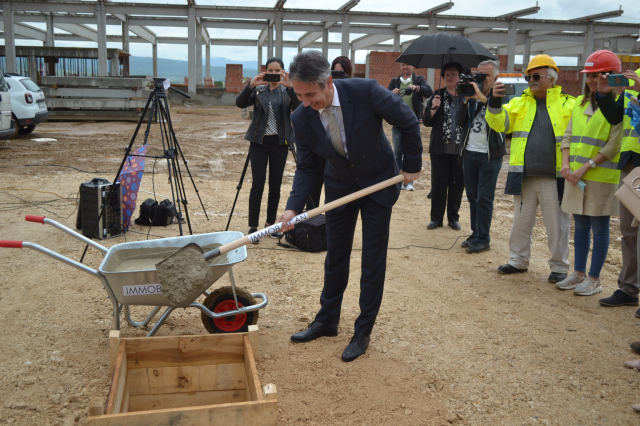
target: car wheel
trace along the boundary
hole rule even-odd
[[[28,125],[30,126],[26,126],[19,129],[19,133],[22,134],[28,134],[32,133],[35,129],[36,126],[34,125]]]
[[[11,134],[7,136],[2,137],[3,140],[8,140],[17,138],[20,130],[20,128],[18,124],[16,119],[13,117],[12,116],[12,121],[14,125],[14,132]]]

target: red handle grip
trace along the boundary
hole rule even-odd
[[[27,215],[25,219],[26,219],[26,221],[44,224],[44,218],[45,220],[46,216],[41,216]]]
[[[22,248],[23,241],[5,240],[0,240],[0,247],[9,248]]]

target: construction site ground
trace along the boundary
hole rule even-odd
[[[349,341],[358,312],[361,237],[359,224],[352,252],[350,284],[345,294],[338,337],[324,337],[307,344],[292,344],[289,335],[306,327],[319,307],[325,254],[282,249],[271,237],[249,247],[247,259],[233,268],[238,285],[250,291],[268,294],[270,304],[260,312],[260,355],[257,366],[262,384],[273,383],[278,387],[278,425],[632,425],[640,420],[630,405],[640,403],[640,373],[623,367],[623,361],[640,357],[629,350],[629,343],[640,339],[640,319],[634,318],[636,307],[602,308],[597,300],[614,292],[621,263],[618,218],[612,218],[610,253],[601,275],[603,293],[587,298],[560,291],[547,281],[549,252],[541,215],[534,230],[532,260],[527,274],[500,276],[495,269],[508,260],[508,238],[513,216],[513,197],[504,195],[507,157],[498,182],[491,235],[491,250],[477,255],[467,254],[459,245],[470,233],[469,204],[463,199],[460,232],[445,227],[427,231],[430,209],[430,165],[427,151],[429,130],[422,126],[425,174],[415,184],[416,192],[403,191],[393,210],[384,297],[367,353],[352,363],[343,363],[339,357]],[[107,396],[110,381],[108,335],[112,328],[111,303],[97,278],[31,250],[0,249],[0,424],[40,426],[86,424],[90,398]],[[43,215],[75,228],[78,185],[97,176],[113,180],[136,123],[112,122],[50,122],[39,125],[33,134],[0,143],[0,239],[32,241],[78,261],[85,245],[54,228],[24,221],[26,214]],[[236,107],[172,106],[173,125],[206,211],[207,219],[188,176],[184,174],[191,225],[194,233],[224,231],[250,144],[243,138],[249,122]],[[166,161],[147,159],[139,199],[171,197]],[[160,330],[158,336],[205,334],[198,310],[177,310]],[[179,236],[178,225],[151,228],[134,225],[126,235],[100,242],[108,247],[126,241]],[[229,229],[246,232],[251,173],[249,168]],[[279,211],[284,208],[296,166],[290,154],[284,176]],[[149,138],[149,155],[163,153],[158,126],[153,124]],[[103,256],[90,248],[83,263],[96,268]],[[135,329],[123,321],[122,336],[143,336],[149,329]],[[134,307],[134,318],[141,319],[149,309]],[[140,147],[145,136],[142,130],[133,147]],[[225,275],[212,288],[230,284]],[[265,222],[266,189],[260,223]],[[392,128],[384,124],[389,139]],[[573,238],[570,259],[573,265]]]

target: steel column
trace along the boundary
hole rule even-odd
[[[196,50],[197,43],[196,40],[197,35],[196,24],[196,10],[194,6],[189,6],[188,9],[188,94],[195,97],[196,92],[197,72],[196,61],[197,63]]]
[[[578,64],[584,67],[584,62],[589,55],[595,51],[595,42],[594,38],[595,28],[595,24],[591,23],[587,26],[587,31],[585,35],[584,49],[582,57],[582,61]]]
[[[153,75],[154,77],[158,77],[158,59],[157,46],[157,42],[153,44],[152,45],[152,57],[153,71]]]
[[[508,35],[507,60],[507,72],[514,72],[515,62],[516,45],[517,29],[517,24],[516,20],[512,20],[509,25]]]
[[[107,64],[108,63],[107,50],[106,17],[106,11],[104,2],[98,0],[95,9],[97,24],[97,33],[98,55],[98,76],[108,76],[109,72]]]
[[[396,31],[394,35],[393,44],[393,51],[396,52],[400,52],[400,33]]]
[[[257,73],[259,74],[261,71],[261,66],[263,62],[263,57],[262,59],[263,53],[263,49],[258,40],[257,63]]]
[[[342,31],[341,54],[343,56],[349,56],[349,52],[350,42],[349,38],[350,32],[350,14],[346,13],[342,15]]]
[[[326,26],[326,22],[323,22],[323,26],[324,28],[322,32],[322,53],[325,58],[328,58],[328,54],[329,36],[329,30]]]
[[[124,21],[123,23],[122,21],[122,49],[127,52],[129,53],[130,51],[129,30],[129,25],[128,21]]]
[[[15,40],[14,18],[11,1],[3,1],[3,8],[4,33],[5,43],[5,50],[6,68],[5,72],[11,73],[15,73],[17,68],[16,63]]]
[[[272,58],[274,55],[274,48],[273,31],[273,27],[271,26],[271,22],[269,19],[267,29],[267,59]]]
[[[205,65],[205,69],[206,77],[211,77],[211,67],[210,46],[210,42],[206,42],[205,53],[205,61],[206,61]]]
[[[526,68],[530,60],[531,54],[531,37],[529,36],[529,32],[527,32],[525,36],[524,51],[523,60],[523,64],[526,70]]]
[[[202,70],[202,27],[201,23],[197,21],[196,24],[196,86],[203,85]]]
[[[283,58],[283,12],[279,10],[276,14],[275,27],[275,36],[276,34],[275,43],[275,56],[279,58]]]
[[[46,41],[44,42],[44,46],[50,47],[54,47],[55,45],[54,27],[53,22],[53,15],[49,14],[48,13],[45,17],[46,23]]]
[[[351,54],[350,58],[352,65],[352,69],[355,73],[355,66],[356,50],[352,48],[351,49]]]

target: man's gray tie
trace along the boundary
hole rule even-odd
[[[342,157],[346,157],[346,155],[342,141],[340,129],[339,124],[335,115],[333,106],[326,107],[322,113],[328,120],[328,124],[332,145],[336,153]]]

